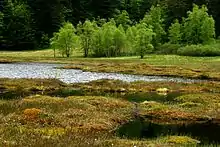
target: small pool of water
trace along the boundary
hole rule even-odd
[[[117,131],[117,135],[123,138],[134,139],[154,138],[162,136],[175,135],[182,135],[189,136],[202,142],[201,143],[201,144],[205,144],[210,143],[214,144],[216,143],[220,143],[220,125],[209,122],[198,123],[186,124],[162,124],[152,123],[152,122],[140,119],[137,119],[121,126]]]
[[[182,93],[178,92],[170,92],[163,95],[164,94],[160,94],[156,92],[150,92],[146,93],[140,93],[128,94],[123,97],[128,100],[128,101],[140,103],[146,101],[153,101],[166,103],[175,102],[175,98],[180,96],[183,95]]]
[[[130,92],[122,93],[113,92],[115,93],[108,92],[96,91],[89,91],[91,92],[80,90],[82,89],[73,89],[63,88],[65,89],[61,89],[48,93],[48,95],[61,97],[76,96],[103,96],[110,97],[121,98],[127,100],[131,102],[135,102],[140,103],[146,101],[153,101],[165,103],[171,103],[176,102],[175,99],[175,98],[180,96],[184,94],[180,92],[170,92],[163,95],[156,92],[146,92],[128,93]]]

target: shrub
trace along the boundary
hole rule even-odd
[[[156,52],[160,54],[176,54],[178,50],[181,46],[180,44],[176,44],[166,43],[162,45],[161,45],[156,48]]]
[[[220,56],[220,44],[216,44],[212,45],[188,45],[184,47],[179,48],[177,52],[177,54],[181,55],[190,56]]]

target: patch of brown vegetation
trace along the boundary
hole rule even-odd
[[[30,120],[37,120],[35,119],[39,118],[40,113],[42,113],[42,110],[35,108],[31,108],[29,109],[25,109],[23,112],[23,116],[24,114],[25,119]]]

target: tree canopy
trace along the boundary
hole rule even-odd
[[[114,18],[117,28],[122,25],[126,35],[134,33],[131,28],[136,24],[143,22],[151,26],[151,28],[155,34],[152,40],[152,45],[157,46],[171,39],[172,33],[176,29],[178,29],[177,23],[173,23],[173,28],[170,28],[171,24],[176,20],[178,20],[182,27],[182,31],[186,31],[185,33],[181,34],[181,41],[190,42],[186,39],[194,34],[189,34],[186,28],[196,30],[192,23],[199,21],[200,17],[209,16],[199,23],[197,30],[201,29],[205,30],[194,36],[191,43],[199,43],[203,42],[209,38],[220,35],[220,4],[218,0],[202,0],[198,1],[186,0],[89,0],[91,1],[85,0],[1,0],[0,5],[0,49],[5,50],[13,49],[18,50],[31,49],[45,47],[49,47],[49,38],[53,37],[53,34],[58,31],[64,22],[71,22],[75,28],[79,22],[85,22],[86,20],[90,20],[90,22],[96,21],[97,26],[103,28],[102,25],[106,23],[111,19]],[[95,51],[91,46],[86,49]],[[192,9],[194,4],[198,5],[197,8]],[[97,31],[101,28],[96,28],[95,34],[97,35]],[[126,38],[131,41],[132,36]],[[89,40],[89,44],[92,44],[92,39]],[[206,5],[207,7],[203,6],[200,10],[201,5]],[[192,10],[191,14],[186,13]],[[214,29],[206,29],[213,27],[214,25]],[[81,34],[81,39],[83,39],[83,34]],[[94,34],[90,37],[94,39]],[[182,20],[183,17],[187,19]],[[119,31],[115,31],[119,34]]]
[[[53,37],[52,39],[51,37],[51,44],[54,49],[54,50],[58,49],[60,53],[64,58],[64,56],[69,57],[71,56],[71,52],[75,49],[76,49],[79,43],[79,41],[78,37],[75,33],[76,31],[74,27],[71,23],[67,22],[68,23],[64,23],[63,27],[60,28],[59,32],[55,33]]]

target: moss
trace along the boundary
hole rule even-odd
[[[105,146],[111,146],[124,147],[128,146],[137,147],[141,146],[142,147],[159,147],[157,146],[164,147],[170,147],[189,146],[195,146],[200,143],[200,141],[193,139],[187,136],[168,136],[166,137],[160,137],[155,139],[141,140],[134,140],[120,139],[108,140],[104,141]]]
[[[145,147],[152,147],[156,146],[156,143],[152,143],[149,141],[132,140],[120,139],[116,139],[114,140],[108,140],[104,141],[103,145],[104,144],[106,146],[110,146],[125,147],[129,147],[127,146],[134,147],[140,147],[138,146]],[[159,143],[158,144],[159,146]]]
[[[186,103],[188,102],[202,104],[211,104],[215,103],[220,102],[220,94],[214,93],[201,93],[203,94],[199,93],[201,94],[187,94],[176,98],[175,100],[179,102],[186,102]]]
[[[199,103],[190,102],[187,102],[179,104],[179,106],[188,108],[197,107],[201,106],[201,104]]]
[[[189,145],[187,144],[195,145],[200,143],[200,141],[193,139],[187,136],[170,136],[166,138],[165,137],[164,142],[172,144],[181,145]]]
[[[58,136],[66,134],[65,133],[65,129],[63,128],[40,128],[42,129],[39,128],[37,129],[32,130],[36,133],[48,136]]]
[[[34,103],[49,103],[47,104],[52,103],[61,103],[65,101],[65,100],[64,98],[54,97],[39,95],[33,95],[35,96],[31,96],[23,98],[22,101],[22,102],[26,103],[25,102],[29,103],[33,102],[32,103],[36,102]]]
[[[179,146],[185,143],[193,141],[188,139],[165,137],[156,138],[144,140],[133,140],[117,138],[115,132],[118,127],[128,122],[135,117],[139,117],[163,124],[170,124],[174,123],[178,124],[212,120],[219,124],[219,117],[218,112],[220,101],[220,95],[217,93],[207,93],[207,91],[220,91],[220,87],[218,82],[193,83],[155,82],[135,82],[129,83],[116,80],[99,80],[88,83],[83,83],[67,85],[55,80],[49,80],[5,79],[0,79],[0,87],[6,90],[14,90],[19,86],[27,91],[29,95],[22,96],[20,99],[2,100],[0,102],[0,146],[6,146],[1,141],[5,140],[9,143],[15,141],[17,146],[70,146],[89,146],[111,146],[112,144],[123,147],[126,146]],[[124,92],[126,94],[140,92],[156,91],[159,87],[166,87],[171,91],[181,91],[183,95],[177,98],[175,102],[166,101],[162,103],[151,101],[146,101],[142,103],[135,104],[120,98]],[[85,96],[72,96],[66,95],[65,98],[61,95],[58,97],[49,95],[55,91],[59,91],[61,89],[78,89],[83,90]],[[97,91],[96,95],[101,95],[101,93],[118,93],[117,98],[108,96],[88,96],[91,91]],[[25,119],[30,116],[34,121]],[[40,92],[34,92],[33,88],[37,89]]]
[[[165,105],[154,101],[145,101],[141,103],[142,108],[146,109],[148,111],[153,111],[164,110],[164,112],[167,108],[168,110],[168,106]]]

